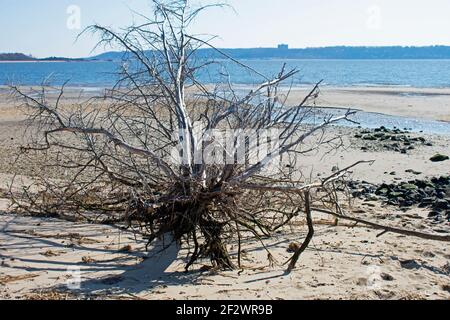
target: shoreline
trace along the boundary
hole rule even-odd
[[[428,121],[433,120],[445,124],[450,123],[450,88],[424,88],[389,86],[366,87],[362,86],[322,86],[320,89],[320,94],[316,101],[315,106],[323,108],[344,109],[353,109],[368,113]],[[72,85],[65,88],[66,92],[66,98],[72,100],[78,98],[80,91],[89,96],[109,89],[108,85],[98,86],[83,85],[77,86]],[[289,106],[293,106],[304,98],[311,90],[312,86],[297,86],[289,89],[281,88],[280,93],[281,96],[289,91],[289,96],[284,103]],[[0,85],[0,108],[8,108],[12,105],[8,100],[8,86],[4,85]],[[238,85],[236,90],[248,90],[252,86],[246,85]],[[21,87],[33,89],[39,88],[35,85]],[[191,89],[190,94],[196,94]]]
[[[2,60],[1,62],[0,60],[0,64],[5,63],[5,64],[20,63],[55,63],[74,62],[108,62],[106,61],[86,60],[17,60],[19,61],[11,60]]]

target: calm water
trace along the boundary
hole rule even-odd
[[[413,132],[419,133],[421,132],[429,134],[437,134],[450,135],[450,122],[437,121],[425,119],[419,119],[407,117],[394,116],[377,113],[365,112],[360,111],[350,117],[352,120],[357,122],[357,124],[346,121],[342,121],[336,124],[342,126],[356,127],[360,126],[364,128],[369,128],[373,129],[382,126],[392,129],[396,128]],[[332,114],[335,116],[340,116],[345,114],[346,110],[341,109],[325,108],[327,109],[322,109],[315,121],[308,121],[311,123],[319,123],[323,122],[323,118],[320,117],[320,114],[327,115]]]
[[[300,69],[300,73],[294,80],[294,84],[298,85],[315,83],[323,79],[325,85],[342,86],[363,86],[384,85],[422,87],[450,87],[450,60],[287,60],[287,67]],[[48,77],[53,85],[59,85],[68,80],[71,86],[96,87],[107,87],[113,85],[118,78],[114,75],[117,70],[118,64],[114,62],[78,62],[74,63],[0,63],[0,85],[15,83],[25,85],[39,85]],[[223,62],[210,66],[198,75],[203,82],[215,83],[228,80],[228,74],[232,83],[239,84],[252,84],[260,82],[261,78],[245,69],[230,63]],[[268,76],[277,75],[284,61],[279,60],[245,60],[244,63]]]
[[[305,85],[315,83],[323,79],[325,85],[340,86],[374,86],[381,85],[419,87],[450,87],[450,60],[287,60],[287,66],[301,71],[299,76],[294,79],[294,85]],[[117,80],[115,73],[118,68],[118,64],[114,62],[79,62],[75,63],[0,63],[0,85],[14,84],[29,85],[40,85],[44,80],[49,79],[51,84],[60,85],[70,79],[69,86],[77,86],[85,88],[106,88],[112,86]],[[428,120],[391,116],[373,113],[359,112],[354,119],[359,122],[362,127],[371,128],[383,125],[390,128],[396,127],[429,133],[450,134],[450,123]],[[234,83],[244,85],[250,85],[261,82],[261,78],[247,70],[230,63],[223,62],[211,66],[198,75],[201,80],[206,83],[215,83],[229,80]],[[278,60],[248,60],[243,62],[267,76],[272,76],[278,73],[284,61]],[[336,109],[333,113],[340,114],[342,110]],[[347,122],[340,125],[349,125]]]

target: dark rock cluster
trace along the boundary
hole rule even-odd
[[[426,139],[422,137],[411,137],[410,132],[408,131],[403,131],[397,128],[389,129],[383,126],[372,130],[363,130],[359,133],[354,136],[355,138],[360,139],[367,143],[360,148],[365,151],[377,149],[374,147],[380,147],[385,150],[403,153],[405,154],[409,152],[407,151],[413,150],[419,145],[432,146],[432,143],[426,141]]]
[[[440,162],[450,160],[449,156],[440,154],[438,154],[434,155],[434,156],[430,158],[430,161],[435,162]]]
[[[349,188],[353,197],[362,199],[366,201],[380,201],[386,204],[399,207],[405,210],[414,206],[430,209],[429,217],[440,222],[445,221],[450,222],[450,176],[443,176],[438,178],[433,178],[429,180],[413,180],[400,183],[375,185],[365,182],[357,182],[353,181],[349,182]]]

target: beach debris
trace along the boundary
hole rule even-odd
[[[435,162],[440,162],[445,161],[450,159],[449,156],[440,154],[437,154],[430,158],[430,161]]]
[[[11,276],[9,275],[0,277],[0,285],[5,285],[9,283],[15,282],[32,279],[37,277],[40,275],[38,274],[24,274],[26,275]]]
[[[38,301],[55,301],[62,300],[60,301],[69,300],[75,300],[81,298],[73,294],[74,293],[65,292],[57,290],[40,290],[38,291],[24,294],[24,298],[27,300]]]
[[[299,250],[300,249],[300,245],[297,243],[293,242],[291,243],[290,243],[288,248],[286,252],[293,253]]]
[[[208,265],[203,265],[200,269],[199,268],[200,272],[207,272],[212,270],[213,268],[212,266]]]
[[[83,256],[82,259],[81,259],[84,264],[90,264],[95,262],[96,260],[92,258],[89,256]]]
[[[123,247],[118,250],[118,251],[123,253],[132,252],[133,250],[132,246],[131,245],[127,245]]]
[[[40,254],[47,257],[55,257],[59,256],[64,253],[65,253],[65,251],[61,251],[57,252],[50,250],[48,250]]]

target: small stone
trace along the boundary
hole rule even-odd
[[[440,199],[435,202],[434,207],[436,209],[441,209],[443,210],[450,209],[450,206],[447,200],[441,199]]]
[[[413,169],[409,169],[404,172],[409,173],[411,173],[415,175],[419,175],[423,173],[422,172],[416,171]]]
[[[391,192],[389,195],[390,198],[397,198],[402,196],[404,194],[401,192]]]
[[[369,201],[377,201],[380,199],[375,195],[373,195],[371,194],[367,196],[366,200]]]
[[[365,135],[361,138],[364,140],[371,141],[375,141],[376,139],[376,137],[372,135],[368,134],[369,135]]]
[[[416,185],[412,184],[403,184],[402,187],[403,189],[408,190],[416,190],[419,188]]]
[[[378,195],[387,195],[389,193],[389,189],[387,188],[383,188],[376,191],[377,196]]]
[[[440,154],[437,154],[430,158],[430,161],[435,162],[440,162],[445,161],[450,159],[448,156]]]
[[[381,275],[380,275],[383,280],[388,281],[393,281],[394,279],[394,277],[389,274],[385,273],[381,273]]]
[[[404,260],[399,262],[402,268],[409,269],[420,269],[421,267],[421,265],[414,260]]]
[[[435,211],[431,211],[428,215],[429,218],[433,218],[439,216],[440,214],[439,212]]]

